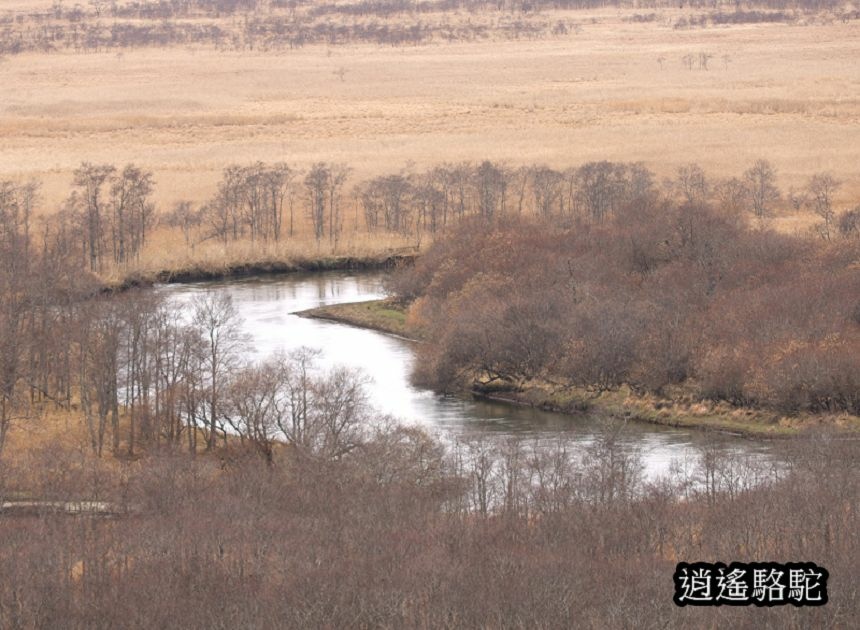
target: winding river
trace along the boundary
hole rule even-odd
[[[190,302],[198,293],[215,291],[229,293],[243,320],[243,328],[250,338],[249,358],[261,358],[278,350],[288,351],[305,345],[321,350],[321,366],[345,365],[363,370],[370,379],[369,393],[376,408],[405,422],[416,424],[441,437],[457,434],[481,432],[498,436],[516,434],[529,436],[539,440],[550,440],[562,434],[574,443],[589,444],[603,427],[597,419],[587,415],[570,416],[511,405],[444,396],[413,386],[408,380],[415,358],[413,343],[387,334],[328,321],[299,317],[295,313],[322,305],[384,298],[383,273],[323,272],[160,286],[159,290],[181,303]],[[624,427],[621,438],[625,444],[640,451],[646,476],[653,478],[669,471],[672,464],[688,465],[695,461],[701,448],[717,440],[729,449],[757,455],[767,449],[762,443],[702,431],[675,429],[631,421]]]

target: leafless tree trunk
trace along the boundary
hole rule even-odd
[[[744,173],[744,180],[747,193],[755,216],[760,219],[765,218],[769,214],[772,204],[779,199],[779,191],[775,185],[776,173],[771,164],[765,160],[757,160],[753,166]]]
[[[204,365],[208,380],[207,441],[207,451],[214,448],[222,414],[220,398],[228,374],[236,364],[240,350],[244,347],[245,338],[241,331],[241,320],[228,293],[211,292],[203,295],[194,300],[193,324],[201,331],[206,351]]]
[[[103,232],[104,228],[105,212],[102,187],[108,179],[115,171],[115,167],[108,165],[95,165],[85,162],[74,173],[74,183],[80,190],[80,195],[71,197],[72,206],[78,206],[83,215],[83,221],[85,228],[85,242],[88,253],[89,267],[91,271],[98,271],[102,262]]]
[[[808,185],[809,204],[813,212],[823,219],[823,223],[820,228],[821,237],[830,241],[835,214],[833,207],[833,197],[842,184],[829,173],[821,173],[813,176]]]

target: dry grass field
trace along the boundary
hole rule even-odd
[[[268,264],[285,263],[299,268],[312,263],[326,264],[350,258],[370,262],[383,259],[391,255],[415,253],[415,240],[407,235],[377,232],[369,233],[359,228],[355,220],[348,220],[348,225],[336,246],[324,239],[318,242],[314,239],[309,221],[304,221],[293,238],[286,238],[276,242],[254,242],[247,239],[242,239],[225,244],[213,239],[187,244],[177,229],[163,228],[155,230],[138,258],[126,264],[106,263],[99,275],[108,286],[117,286],[129,279],[153,280],[163,271],[173,272],[221,274],[229,275],[230,269],[246,265],[264,269]],[[433,240],[426,236],[422,242],[426,248]]]
[[[417,169],[445,161],[492,159],[515,165],[535,163],[569,167],[593,159],[643,161],[660,175],[671,175],[678,165],[695,161],[713,175],[739,174],[757,157],[767,157],[778,169],[780,188],[801,187],[814,172],[829,171],[844,181],[836,207],[857,203],[860,191],[860,23],[746,25],[676,31],[663,22],[637,24],[623,20],[631,11],[570,12],[583,27],[577,32],[538,40],[490,41],[398,47],[372,45],[312,46],[277,53],[221,52],[205,48],[138,49],[122,52],[21,54],[0,60],[0,176],[42,178],[47,209],[55,208],[69,192],[72,171],[81,161],[135,163],[155,171],[157,201],[163,207],[181,198],[200,202],[211,195],[226,164],[281,160],[303,169],[316,160],[342,161],[352,166],[352,181],[414,165]],[[708,70],[686,68],[682,58],[704,52],[712,55]]]

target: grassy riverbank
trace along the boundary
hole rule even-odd
[[[847,414],[802,414],[788,416],[764,409],[746,408],[699,400],[689,392],[680,391],[665,397],[637,394],[627,387],[597,393],[578,387],[564,387],[544,382],[531,382],[518,389],[499,384],[485,385],[463,382],[463,392],[484,398],[568,414],[591,413],[667,426],[718,431],[759,438],[781,438],[794,436],[813,428],[832,427],[851,433],[860,433],[860,418]],[[302,316],[324,319],[376,330],[420,341],[420,335],[407,321],[407,308],[391,299],[331,305],[303,311]]]
[[[647,394],[640,395],[625,387],[610,391],[594,392],[579,387],[567,388],[541,383],[530,383],[525,387],[515,390],[499,387],[481,387],[473,394],[489,399],[530,406],[556,412],[572,414],[585,412],[673,427],[702,429],[729,433],[758,438],[782,438],[795,436],[809,429],[829,427],[851,433],[860,432],[860,418],[847,414],[802,414],[788,416],[764,409],[736,407],[727,404],[698,400],[690,395],[680,394],[676,397],[659,397]]]
[[[410,263],[418,255],[418,248],[407,238],[401,235],[356,233],[350,232],[337,242],[330,242],[326,239],[318,241],[306,230],[278,241],[252,240],[247,238],[226,242],[203,238],[200,234],[192,234],[190,239],[185,239],[180,230],[161,226],[151,234],[138,257],[122,265],[106,261],[96,274],[100,283],[108,290],[121,290],[137,286],[147,286],[157,283],[193,282],[260,275],[301,272],[345,270],[378,270]]]
[[[339,322],[355,326],[379,331],[419,341],[420,336],[407,325],[406,307],[390,299],[380,300],[330,305],[307,310],[298,314],[302,316]]]
[[[102,279],[107,290],[123,290],[134,287],[151,285],[157,283],[171,283],[194,282],[263,275],[283,274],[300,272],[368,270],[390,269],[399,264],[407,264],[414,259],[415,254],[383,252],[375,254],[361,255],[333,255],[308,258],[268,259],[232,261],[216,265],[195,262],[191,262],[186,265],[161,269],[131,270],[124,274],[115,274]]]

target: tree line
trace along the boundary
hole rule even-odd
[[[299,3],[287,5],[266,2],[265,6],[254,3],[135,2],[124,4],[97,1],[87,6],[77,4],[67,7],[60,1],[47,11],[0,15],[0,54],[62,51],[91,52],[197,44],[211,46],[220,50],[287,50],[314,44],[338,45],[363,42],[396,46],[424,44],[434,39],[445,41],[471,41],[496,33],[504,37],[544,37],[557,32],[557,21],[529,16],[505,16],[497,25],[493,19],[452,23],[434,13],[392,18],[393,12],[374,10],[371,3],[355,4],[361,10],[347,15],[343,9],[354,5]]]
[[[367,42],[383,45],[415,45],[435,41],[473,41],[493,35],[511,39],[562,36],[577,32],[583,26],[570,18],[560,19],[551,12],[614,6],[633,9],[675,7],[675,3],[666,1],[642,3],[583,0],[512,0],[490,3],[480,0],[425,0],[417,3],[400,0],[364,0],[348,3],[324,3],[271,0],[138,0],[126,2],[90,0],[86,4],[57,1],[42,11],[10,12],[0,16],[0,55],[65,50],[92,52],[155,46],[202,44],[225,50],[280,50],[297,48],[310,44],[332,45]],[[674,28],[723,24],[795,21],[798,12],[829,12],[846,21],[858,16],[832,0],[818,1],[761,0],[752,5],[760,10],[742,10],[734,0],[717,2],[693,1],[684,5],[708,13],[679,17]],[[654,13],[649,16],[633,15],[633,20],[654,21]],[[448,16],[465,13],[469,19],[452,21]]]
[[[3,183],[7,190],[27,189],[27,238],[52,239],[66,252],[76,251],[91,272],[102,273],[110,266],[124,268],[137,262],[155,227],[180,229],[187,247],[206,241],[227,243],[245,240],[271,242],[307,235],[306,225],[318,244],[326,242],[336,251],[346,229],[399,234],[420,246],[423,235],[434,236],[466,218],[477,217],[485,227],[512,216],[537,216],[560,225],[575,222],[602,224],[632,204],[657,197],[682,203],[716,205],[730,212],[744,213],[764,223],[779,208],[808,211],[821,219],[815,230],[825,240],[860,237],[860,208],[840,208],[837,199],[843,182],[826,172],[814,174],[803,188],[782,192],[777,184],[777,171],[767,160],[759,159],[737,177],[710,178],[697,163],[678,167],[674,177],[660,181],[644,164],[596,161],[565,169],[554,169],[544,165],[512,167],[493,161],[445,163],[420,171],[410,168],[349,185],[351,168],[345,163],[317,162],[304,171],[284,163],[237,165],[225,167],[215,195],[201,204],[180,200],[168,211],[158,211],[153,200],[156,184],[152,172],[132,164],[123,165],[82,163],[73,173],[72,190],[60,210],[48,219],[39,211],[40,220],[32,219],[34,206],[40,205],[37,180],[22,187],[11,181]],[[13,205],[11,192],[4,203]],[[39,234],[31,225],[41,225]]]
[[[823,220],[817,231],[824,239],[857,237],[856,217],[860,209],[840,209],[835,199],[843,183],[828,172],[814,174],[803,188],[782,192],[777,184],[777,171],[769,161],[760,158],[738,176],[712,179],[695,163],[680,166],[673,177],[660,181],[644,164],[596,161],[561,170],[538,164],[515,167],[492,161],[445,163],[420,171],[410,168],[347,186],[352,169],[346,163],[316,162],[305,172],[282,163],[226,167],[216,195],[198,207],[187,201],[177,203],[171,211],[160,216],[162,224],[182,228],[187,242],[214,239],[225,243],[243,239],[275,241],[294,236],[303,222],[310,222],[315,240],[338,244],[350,212],[354,230],[361,224],[368,233],[387,232],[413,236],[420,245],[422,234],[434,235],[466,217],[478,217],[488,225],[503,217],[533,215],[557,222],[578,220],[601,224],[620,209],[640,199],[655,195],[688,203],[715,203],[733,212],[747,212],[758,221],[767,221],[779,207],[807,210]]]

